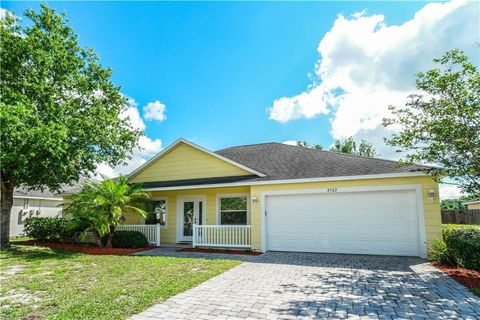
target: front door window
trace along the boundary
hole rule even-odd
[[[186,197],[181,199],[180,212],[178,212],[181,218],[181,230],[178,230],[180,234],[180,241],[191,241],[193,236],[193,225],[203,225],[205,221],[204,202],[202,199],[204,197]]]
[[[183,207],[183,236],[186,237],[191,237],[192,235],[192,227],[194,218],[194,214],[195,204],[193,201],[185,201]]]

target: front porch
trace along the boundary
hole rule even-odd
[[[164,244],[167,246],[186,247],[190,246],[194,248],[198,247],[219,248],[228,248],[251,249],[251,225],[199,225],[193,224],[191,229],[191,237],[192,241],[182,241],[175,244],[168,243]],[[161,240],[161,224],[155,224],[150,225],[142,224],[136,224],[138,225],[129,224],[116,227],[117,230],[124,230],[137,231],[143,233],[150,244],[157,246],[162,246]]]
[[[233,248],[238,248],[251,249],[251,225],[193,225],[193,226],[192,247],[210,247]]]

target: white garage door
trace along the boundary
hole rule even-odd
[[[266,197],[266,218],[267,246],[268,250],[283,251],[372,254],[419,256],[418,224],[415,191],[383,191],[367,192],[276,195]]]

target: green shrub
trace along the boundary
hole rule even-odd
[[[456,266],[456,261],[454,256],[453,256],[445,242],[442,240],[437,240],[429,247],[428,254],[428,259],[429,261],[445,265],[452,266]]]
[[[144,247],[149,245],[148,241],[144,235],[140,232],[136,231],[115,231],[113,235],[112,244],[113,248],[135,248]]]
[[[471,225],[451,224],[446,224],[442,225],[442,232],[443,238],[446,242],[450,237],[455,237],[459,236],[464,237],[470,239],[479,239],[480,241],[480,226],[476,225]]]
[[[469,269],[480,271],[480,226],[474,225],[456,225],[450,224],[448,225],[444,225],[442,229],[443,237],[448,253],[454,258],[454,266],[457,266]]]
[[[469,269],[480,271],[480,239],[470,239],[463,237],[450,237],[447,243],[448,249],[452,252],[458,266]]]
[[[88,226],[86,223],[77,219],[69,219],[64,221],[64,227],[60,235],[60,241],[64,242],[73,243],[79,242],[79,238],[82,233]]]
[[[55,241],[60,239],[65,227],[65,219],[56,217],[32,217],[26,219],[24,225],[24,231],[25,235],[33,238],[40,241]]]
[[[84,223],[76,219],[67,219],[59,217],[33,217],[25,219],[24,230],[25,235],[33,238],[39,241],[52,241],[73,242],[77,242],[81,233],[86,227]]]

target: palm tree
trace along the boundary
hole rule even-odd
[[[69,197],[69,202],[65,204],[64,213],[89,225],[82,235],[83,238],[90,230],[93,234],[97,244],[101,247],[112,247],[112,242],[113,234],[115,227],[125,221],[125,214],[130,214],[139,215],[146,218],[148,213],[143,209],[143,203],[151,196],[138,184],[129,185],[126,177],[121,176],[115,180],[107,179],[100,182],[90,182],[79,192]]]

